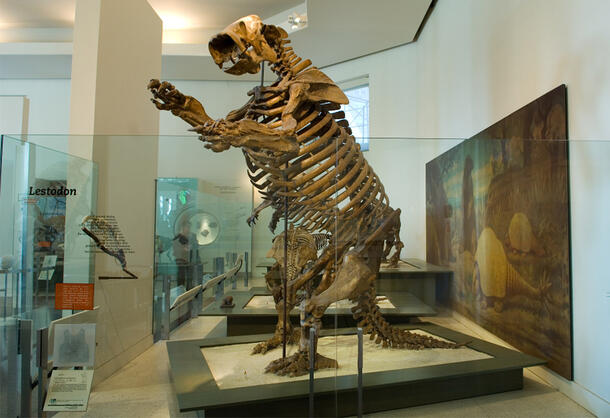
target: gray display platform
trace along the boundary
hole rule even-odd
[[[274,308],[251,308],[246,305],[255,297],[269,295],[269,291],[261,286],[245,291],[229,291],[224,294],[233,296],[234,308],[221,308],[222,301],[214,301],[201,310],[200,316],[227,316],[227,336],[260,334],[273,332],[277,323],[278,313]],[[389,291],[382,294],[396,307],[392,308],[381,307],[380,311],[389,323],[408,323],[411,318],[431,316],[436,315],[436,311],[409,292],[399,291]],[[356,322],[353,318],[350,308],[339,308],[335,309],[328,307],[323,319],[323,327],[328,328],[342,328],[355,326]],[[296,327],[299,323],[299,313],[297,309],[293,309],[290,313],[291,321]]]
[[[450,363],[364,373],[363,380],[364,413],[368,413],[521,389],[523,385],[523,368],[545,363],[540,359],[486,342],[433,324],[420,323],[401,327],[406,329],[420,330],[448,340],[466,344],[468,348],[482,354],[479,359],[459,361]],[[263,341],[272,335],[250,335],[246,336],[193,340],[169,341],[167,345],[169,360],[180,411],[204,410],[206,417],[227,416],[308,416],[309,383],[307,379],[298,380],[287,377],[280,383],[259,384],[264,377],[262,369],[259,377],[251,369],[247,377],[251,382],[244,386],[221,389],[211,370],[219,366],[210,367],[204,354],[205,350]],[[315,381],[314,416],[344,416],[357,414],[357,374],[323,376],[321,371]],[[322,331],[322,336],[354,334],[354,329]],[[232,373],[244,373],[233,369],[231,364],[225,364],[220,368]],[[400,350],[406,356],[418,354],[408,350]],[[379,349],[378,355],[383,355],[383,350],[395,351],[400,349]],[[281,349],[275,349],[276,357],[281,355]],[[347,360],[338,357],[339,364]]]
[[[378,277],[375,282],[377,292],[381,294],[390,291],[405,291],[412,294],[429,306],[436,306],[437,303],[445,304],[448,299],[448,293],[450,286],[450,281],[453,277],[453,271],[448,268],[428,263],[424,260],[412,258],[406,258],[401,260],[396,267],[390,267],[386,264],[382,264],[379,273]]]

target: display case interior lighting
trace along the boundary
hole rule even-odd
[[[295,12],[294,12],[288,16],[288,22],[292,30],[296,30],[305,28],[307,25],[307,15],[303,14],[299,14]]]

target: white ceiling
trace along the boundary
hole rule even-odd
[[[185,29],[200,28],[214,28],[223,27],[244,15],[244,10],[255,10],[263,19],[279,13],[303,2],[303,0],[148,0],[149,4],[164,21],[166,28],[175,29],[176,24]],[[76,0],[0,0],[0,28],[69,28],[73,27]]]
[[[310,58],[319,68],[407,43],[413,41],[431,5],[432,0],[178,0],[147,0],[164,21],[164,51],[162,77],[169,79],[198,79],[219,80],[235,78],[221,72],[213,63],[207,52],[207,40],[224,27],[244,15],[257,14],[269,23],[279,24],[293,10],[306,11],[309,24],[306,28],[289,34],[296,53],[305,58]],[[66,78],[70,76],[72,31],[76,0],[0,0],[0,78]]]

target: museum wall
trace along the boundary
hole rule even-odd
[[[557,0],[551,8],[547,1],[500,1],[471,0],[460,2],[438,2],[418,42],[324,69],[334,79],[350,78],[369,72],[371,101],[370,122],[372,136],[389,135],[431,137],[469,137],[564,82],[568,90],[568,122],[570,139],[575,143],[570,149],[574,345],[574,383],[550,374],[544,377],[597,415],[607,415],[610,396],[610,382],[607,378],[610,368],[607,352],[610,337],[605,331],[609,315],[608,278],[603,262],[610,244],[606,207],[610,197],[607,184],[610,173],[607,163],[608,145],[585,140],[610,139],[610,55],[603,53],[610,48],[610,31],[605,17],[610,15],[610,3],[603,1],[583,1]],[[380,174],[392,202],[399,206],[405,203],[403,178]],[[387,155],[371,153],[369,159],[378,172],[382,169],[380,162],[392,157],[390,147]],[[420,158],[406,155],[403,164],[416,163]],[[408,224],[403,221],[403,238],[412,232]],[[420,199],[420,209],[409,213],[424,215],[424,201]],[[425,254],[425,239],[416,253]],[[396,87],[391,91],[384,85],[396,82]],[[396,70],[406,63],[414,69]]]
[[[40,134],[66,134],[69,130],[70,86],[71,81],[67,79],[0,79],[0,95],[17,95],[26,96],[29,100],[29,114],[28,133],[33,135]],[[49,139],[42,145],[51,146],[63,151],[67,150],[67,142],[59,140],[54,144],[50,144]],[[10,132],[2,132],[7,134]]]

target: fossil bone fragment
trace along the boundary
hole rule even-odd
[[[291,272],[287,280],[287,294],[276,287],[272,287],[276,301],[285,298],[289,308],[293,308],[298,290],[308,294],[303,304],[299,350],[293,356],[271,363],[266,370],[280,374],[300,375],[307,372],[308,347],[306,337],[313,326],[318,337],[323,313],[331,303],[347,298],[358,303],[355,311],[369,332],[384,346],[402,346],[414,348],[445,346],[457,346],[432,339],[423,339],[389,326],[373,307],[375,298],[371,288],[381,263],[395,250],[389,261],[396,266],[403,245],[399,238],[401,210],[392,208],[381,181],[363,155],[339,107],[349,101],[338,86],[307,59],[303,60],[296,56],[283,29],[263,23],[258,16],[249,15],[231,24],[209,42],[210,53],[217,65],[225,72],[236,75],[258,72],[262,61],[268,62],[277,79],[269,86],[256,87],[248,93],[250,99],[240,108],[217,120],[210,118],[196,99],[178,92],[170,83],[152,79],[148,86],[153,96],[152,101],[158,109],[170,111],[190,124],[208,148],[218,153],[232,147],[240,147],[244,154],[249,177],[264,199],[248,219],[249,224],[254,223],[260,211],[271,206],[274,210],[270,225],[272,232],[282,217],[307,233],[330,234],[330,244],[304,269]],[[317,367],[336,367],[335,360],[315,358]],[[320,274],[323,279],[308,292],[315,277]],[[280,273],[279,262],[272,271]]]

